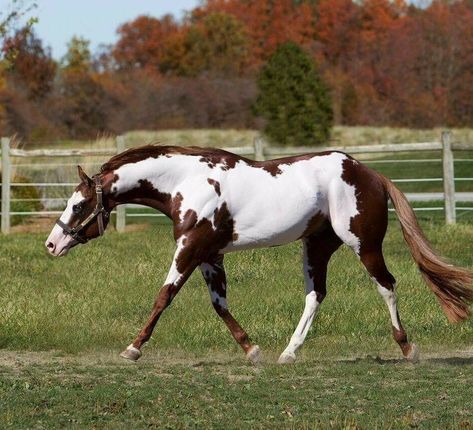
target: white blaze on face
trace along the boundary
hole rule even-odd
[[[69,235],[64,233],[62,228],[56,224],[53,228],[45,243],[49,253],[55,256],[61,256],[66,255],[71,246],[77,242]],[[84,200],[84,197],[81,192],[74,192],[68,201],[66,208],[60,218],[62,222],[68,225],[71,220],[73,213],[73,206]]]

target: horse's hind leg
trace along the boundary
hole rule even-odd
[[[330,216],[332,225],[335,232],[359,257],[372,278],[378,286],[378,290],[387,304],[391,318],[394,338],[400,346],[404,356],[410,360],[415,361],[418,357],[418,352],[416,346],[408,342],[406,333],[402,326],[397,309],[395,291],[395,280],[386,267],[382,252],[382,243],[387,229],[388,217],[387,196],[383,184],[375,173],[361,164],[354,162],[347,162],[341,183],[331,189],[329,197]]]
[[[388,307],[391,319],[393,336],[400,347],[404,356],[411,361],[418,361],[418,350],[415,344],[408,342],[407,335],[401,323],[397,308],[395,290],[395,279],[387,269],[384,260],[381,249],[367,251],[362,249],[360,259],[370,274],[374,282],[377,284],[378,290]]]
[[[278,363],[283,364],[293,363],[296,358],[295,352],[303,343],[314,318],[326,294],[326,283],[327,265],[332,255],[338,248],[342,242],[335,234],[329,225],[327,229],[320,233],[314,234],[302,239],[303,243],[303,262],[306,291],[305,307],[301,318],[294,332],[288,345],[279,358]]]
[[[248,335],[230,313],[227,306],[226,293],[226,277],[223,262],[223,255],[219,255],[206,262],[201,264],[200,268],[208,287],[211,298],[212,304],[216,312],[225,323],[230,331],[232,335],[245,352],[248,359],[255,364],[260,361],[261,357],[260,348],[256,345],[252,345],[249,339]]]

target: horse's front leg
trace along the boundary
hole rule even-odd
[[[227,288],[225,270],[223,264],[223,255],[218,255],[210,259],[200,265],[200,268],[208,287],[211,298],[212,304],[216,312],[226,325],[234,338],[245,352],[248,359],[255,364],[261,360],[261,353],[258,345],[253,345],[250,341],[247,333],[234,318],[229,311],[227,306],[226,289]]]
[[[119,355],[123,358],[136,361],[142,356],[141,348],[150,338],[157,322],[164,310],[169,306],[171,302],[190,275],[199,263],[194,257],[194,251],[192,245],[189,244],[183,245],[184,240],[180,240],[176,251],[174,255],[173,261],[164,285],[160,290],[156,298],[150,317],[143,328],[133,342]]]

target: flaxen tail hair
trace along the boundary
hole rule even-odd
[[[405,239],[426,283],[436,295],[445,314],[450,322],[458,322],[471,316],[469,306],[473,301],[473,272],[463,268],[457,267],[448,263],[433,250],[420,227],[413,210],[404,194],[386,177],[379,175],[392,202],[400,222]]]

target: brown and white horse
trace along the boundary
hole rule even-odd
[[[303,343],[315,315],[326,294],[326,279],[327,265],[333,253],[344,243],[354,251],[371,276],[388,307],[395,339],[407,359],[416,360],[419,355],[415,344],[409,342],[396,307],[395,280],[386,267],[382,252],[382,243],[387,228],[388,196],[392,201],[400,221],[405,239],[426,283],[436,295],[449,320],[455,322],[469,317],[469,305],[473,300],[473,273],[449,264],[436,254],[421,231],[413,211],[405,197],[390,180],[343,153],[337,151],[303,155],[262,162],[253,161],[222,150],[149,145],[124,152],[111,158],[91,180],[79,167],[80,183],[68,201],[66,208],[46,241],[47,250],[54,256],[63,256],[74,246],[99,236],[107,225],[109,212],[119,204],[136,203],[157,209],[172,219],[177,247],[167,278],[156,299],[149,320],[132,343],[120,356],[136,361],[140,356],[143,344],[148,341],[161,314],[174,298],[195,268],[199,266],[209,289],[212,304],[250,360],[256,363],[260,358],[259,347],[251,343],[247,334],[229,312],[226,297],[227,284],[223,262],[225,253],[252,248],[275,246],[298,240],[303,242],[303,265],[306,288],[305,308],[299,323],[288,345],[279,358],[281,364],[295,361],[295,352]]]

